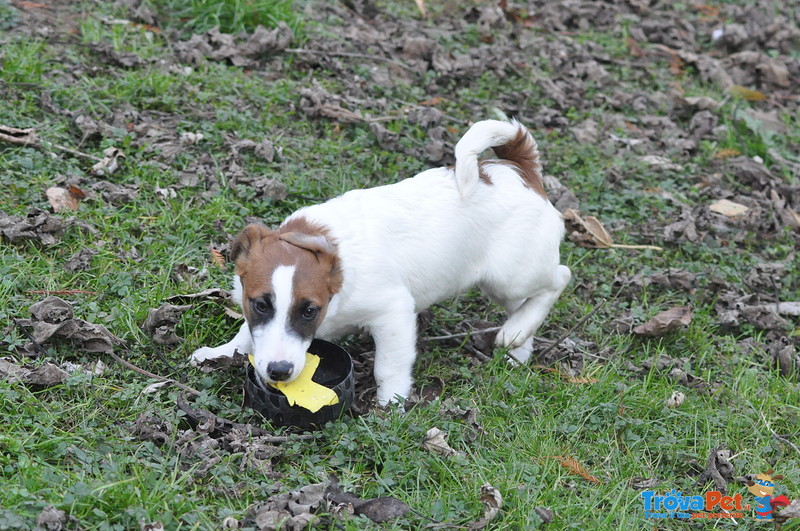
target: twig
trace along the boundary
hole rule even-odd
[[[76,156],[86,158],[93,161],[98,162],[102,161],[103,159],[99,157],[85,153],[63,146],[57,144],[53,144],[49,142],[45,142],[46,146],[52,147],[71,154]],[[44,146],[38,145],[36,147],[42,148]]]
[[[663,248],[658,246],[652,245],[645,245],[623,244],[619,244],[614,243],[610,244],[611,248],[637,249],[647,249],[659,251],[663,251]]]
[[[537,356],[540,358],[544,358],[547,354],[558,346],[562,342],[576,329],[581,326],[607,303],[607,299],[603,299],[601,303],[571,327],[542,353]]]
[[[779,435],[772,429],[762,411],[754,407],[750,404],[759,414],[766,428],[770,431],[772,435],[780,441],[790,446],[800,455],[800,448],[793,443],[787,439]]]
[[[439,336],[436,336],[421,338],[425,341],[435,341],[453,339],[460,339],[468,336],[481,335],[495,332],[499,331],[501,327],[497,326],[484,329],[478,330],[473,329],[469,331],[461,333],[457,333]]]
[[[54,148],[71,154],[80,157],[86,158],[99,163],[102,159],[93,155],[87,154],[68,147],[37,139],[36,131],[34,128],[20,129],[0,124],[0,140],[12,144],[31,147],[36,149],[45,150]]]
[[[173,379],[162,377],[148,371],[144,370],[122,358],[113,352],[109,352],[109,355],[115,360],[124,366],[134,371],[146,376],[163,382],[167,382],[183,390],[196,396],[200,395],[200,392]]]
[[[337,56],[370,60],[382,62],[387,62],[410,71],[415,71],[415,69],[401,62],[387,57],[350,52],[309,49],[292,48],[283,50],[286,52],[300,54]]]

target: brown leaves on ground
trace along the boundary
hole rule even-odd
[[[322,518],[323,514],[345,519],[353,515],[366,517],[378,524],[395,520],[404,516],[412,509],[406,504],[395,497],[384,497],[363,499],[351,492],[343,490],[335,477],[330,480],[305,486],[295,490],[272,496],[265,501],[255,503],[242,523],[243,526],[254,525],[260,530],[274,531],[278,529],[290,531],[302,531],[313,525],[330,524],[327,517]]]
[[[175,43],[174,48],[177,55],[182,61],[192,64],[201,65],[207,60],[220,61],[227,61],[236,66],[250,66],[256,63],[259,57],[287,49],[294,37],[292,30],[283,22],[279,22],[275,29],[270,30],[260,25],[240,43],[235,35],[220,32],[218,28],[214,28],[201,35],[194,35],[189,40]]]
[[[12,216],[0,211],[0,236],[13,243],[24,241],[37,241],[46,246],[57,243],[69,222],[38,209],[32,208],[25,217]]]
[[[183,340],[175,332],[175,327],[179,321],[184,312],[192,308],[192,305],[174,305],[167,303],[163,303],[158,309],[150,309],[147,317],[142,326],[143,330],[152,337],[155,342],[162,345],[176,345]]]
[[[47,363],[37,366],[25,365],[21,366],[0,358],[0,377],[5,379],[11,383],[20,382],[38,389],[49,387],[63,383],[67,379],[68,373],[53,363]]]
[[[17,320],[18,325],[33,328],[32,338],[36,343],[43,344],[53,339],[68,340],[79,349],[85,352],[112,353],[115,346],[121,345],[123,341],[111,333],[105,326],[88,322],[74,317],[72,306],[69,302],[55,296],[50,296],[30,307],[32,318]]]
[[[481,487],[480,492],[480,500],[484,507],[484,515],[476,521],[469,524],[467,528],[473,530],[484,529],[498,515],[503,504],[503,499],[500,491],[488,483],[484,483]]]
[[[687,326],[691,323],[693,310],[688,306],[674,307],[659,313],[649,320],[642,324],[633,328],[632,332],[636,335],[651,337],[658,337],[665,334]]]
[[[428,430],[422,442],[422,447],[431,452],[445,457],[449,457],[455,455],[460,455],[460,453],[452,448],[446,441],[447,434],[438,428],[434,427]]]
[[[800,499],[795,499],[787,506],[783,508],[776,508],[773,512],[773,521],[779,526],[785,523],[792,518],[800,518]],[[776,529],[780,529],[780,527],[776,527]]]
[[[707,459],[705,469],[698,478],[697,485],[701,486],[705,485],[708,481],[713,480],[715,489],[724,494],[726,493],[728,484],[734,481],[735,468],[731,461],[733,453],[723,445],[713,448]]]

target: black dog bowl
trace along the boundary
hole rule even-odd
[[[263,383],[252,366],[248,364],[245,388],[245,404],[276,425],[296,427],[306,429],[320,427],[327,422],[339,419],[342,413],[348,410],[354,399],[354,381],[352,360],[347,352],[341,347],[320,339],[314,339],[307,351],[320,357],[320,363],[311,380],[335,391],[339,400],[337,404],[324,406],[315,413],[297,405],[290,406],[286,397],[281,391]]]

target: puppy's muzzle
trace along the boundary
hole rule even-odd
[[[285,361],[279,361],[277,362],[270,362],[267,366],[267,376],[274,381],[283,381],[288,379],[293,374],[294,366],[291,362]]]

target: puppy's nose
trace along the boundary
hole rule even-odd
[[[280,361],[276,362],[270,362],[267,366],[267,374],[269,378],[275,381],[282,381],[288,379],[291,375],[293,371],[293,363],[286,361]]]

